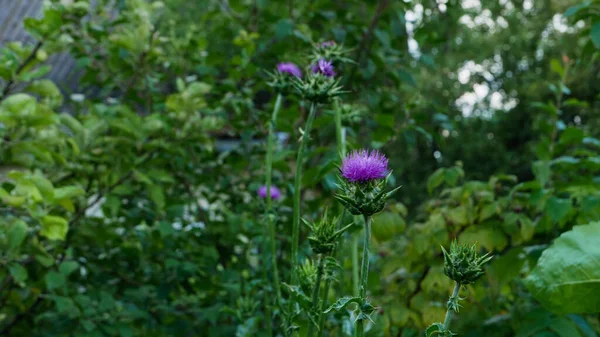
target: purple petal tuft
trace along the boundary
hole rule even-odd
[[[296,77],[301,78],[302,76],[302,72],[300,68],[295,64],[291,62],[282,62],[277,65],[277,70],[281,73],[287,73]]]
[[[271,198],[274,200],[279,200],[281,197],[281,193],[279,189],[275,186],[271,186]],[[264,198],[268,197],[267,196],[267,190],[266,186],[262,185],[258,190],[258,193],[259,197]]]
[[[342,162],[341,171],[343,177],[350,182],[366,182],[385,178],[388,173],[388,160],[385,155],[375,150],[369,151],[365,149],[351,152]]]
[[[311,69],[314,74],[321,74],[325,76],[326,77],[334,77],[336,74],[334,70],[334,68],[331,61],[323,60],[325,59],[319,59],[317,63],[312,65]]]

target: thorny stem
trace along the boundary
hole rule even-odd
[[[453,292],[448,302],[448,306],[447,311],[443,325],[444,331],[448,331],[450,323],[453,317],[455,310],[450,304],[458,301],[458,296],[460,288],[461,285],[457,282],[455,282],[455,286],[454,287]]]
[[[275,145],[274,142],[274,131],[278,113],[280,109],[282,101],[282,95],[278,94],[275,104],[270,123],[269,128],[268,143],[266,159],[266,210],[270,235],[270,245],[273,273],[273,282],[276,295],[277,307],[280,308],[281,304],[281,293],[279,281],[277,258],[275,232],[275,218],[271,216],[272,208],[271,188],[272,182],[272,168],[273,154]]]
[[[339,100],[335,100],[335,115],[336,136],[337,144],[337,148],[341,161],[345,156],[345,130],[342,125],[341,114],[341,110],[339,104]],[[322,300],[322,304],[326,302],[328,297],[332,279],[331,277],[328,277],[325,282],[325,287]],[[324,328],[324,320],[325,316],[319,313],[319,328],[318,337],[322,336]],[[337,243],[330,255],[335,257],[337,250]],[[345,208],[342,207],[341,219],[343,219],[345,214]],[[338,225],[342,223],[341,220]],[[339,227],[335,229],[339,229]]]
[[[297,157],[294,185],[293,214],[292,223],[292,250],[291,257],[292,271],[292,280],[291,284],[295,285],[297,283],[298,255],[299,235],[300,213],[301,181],[302,181],[302,165],[304,158],[304,154],[308,141],[315,115],[316,109],[316,104],[312,103],[305,127],[303,131]]]
[[[274,130],[278,113],[281,105],[282,95],[278,94],[269,124],[267,145],[266,162],[266,207],[265,214],[267,221],[267,229],[265,237],[267,238],[265,248],[265,255],[268,255],[268,249],[270,252],[272,261],[273,285],[276,295],[276,306],[280,309],[281,301],[281,295],[278,274],[275,235],[275,220],[272,214],[272,200],[271,196],[272,174],[272,160],[274,148]],[[267,294],[265,299],[266,323],[269,337],[273,335],[272,312],[271,307],[269,303]],[[263,268],[266,283],[268,279],[268,272],[266,268]],[[269,258],[267,257],[265,261]]]
[[[361,271],[361,279],[359,293],[360,298],[364,300],[366,297],[366,291],[368,279],[369,265],[369,253],[370,233],[371,217],[364,215],[364,234],[363,253]],[[356,337],[362,337],[364,332],[364,319],[358,319],[356,326]]]
[[[312,297],[312,306],[313,310],[317,313],[318,317],[317,322],[320,322],[322,316],[323,316],[321,308],[319,299],[320,289],[321,280],[324,273],[324,264],[325,260],[322,254],[319,254],[318,261],[317,274],[316,283],[315,281]],[[313,337],[314,333],[315,324],[309,322],[308,337]]]
[[[304,154],[308,141],[310,133],[316,112],[316,103],[312,103],[310,109],[304,130],[302,135],[297,157],[296,168],[294,182],[293,210],[292,225],[292,241],[291,264],[291,284],[294,285],[298,284],[298,255],[299,235],[300,213],[301,184],[302,178],[302,165],[304,158]],[[291,314],[293,305],[292,301],[288,301],[288,315]]]

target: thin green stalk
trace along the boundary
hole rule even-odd
[[[278,270],[276,246],[275,231],[275,217],[271,214],[272,210],[271,185],[272,185],[272,168],[273,154],[275,145],[274,138],[274,132],[278,113],[280,109],[282,101],[282,94],[278,94],[276,100],[269,126],[266,160],[266,210],[269,232],[269,236],[271,255],[273,284],[276,294],[276,305],[281,311],[281,294]]]
[[[312,103],[301,140],[299,149],[298,151],[294,184],[293,214],[292,223],[292,246],[291,261],[292,285],[296,285],[298,276],[297,274],[298,264],[299,226],[300,222],[300,203],[301,193],[302,169],[302,165],[304,158],[304,154],[308,141],[316,111],[316,104]]]
[[[335,100],[335,117],[336,133],[337,147],[339,155],[341,161],[345,156],[345,150],[346,146],[345,141],[345,136],[341,118],[341,110],[339,106],[339,100]],[[328,277],[325,282],[322,303],[326,302],[329,295],[329,291],[331,286],[331,282],[332,278]],[[324,320],[325,316],[319,313],[319,329],[318,336],[321,337],[323,333],[324,329]],[[335,257],[337,250],[337,243],[330,255]],[[345,209],[342,205],[342,212],[341,219],[343,219],[345,215]],[[341,220],[338,226],[341,224]]]
[[[361,298],[364,299],[366,296],[366,291],[368,279],[369,265],[369,253],[370,233],[371,217],[364,215],[364,236],[363,253],[361,271],[361,280],[359,293]],[[364,333],[364,320],[360,319],[362,320],[357,320],[356,333],[357,337],[362,337]]]
[[[352,262],[352,271],[353,293],[354,296],[359,296],[360,292],[359,283],[360,274],[359,273],[359,260],[358,256],[359,238],[357,232],[352,234],[352,256],[351,254]]]
[[[452,320],[454,313],[454,309],[453,309],[448,305],[447,311],[443,326],[445,332],[449,329],[450,321]],[[457,300],[460,288],[460,284],[456,281],[455,284],[452,295],[451,296],[449,302],[452,301]]]
[[[325,260],[322,254],[319,254],[318,260],[317,275],[316,281],[314,287],[312,297],[312,307],[314,311],[318,313],[318,317],[317,322],[320,322],[321,317],[323,316],[322,311],[320,304],[319,298],[320,290],[320,286],[323,274],[324,274],[324,264]],[[315,324],[312,324],[312,322],[309,322],[308,337],[313,337],[314,333]]]
[[[345,130],[343,126],[342,127],[341,109],[339,105],[339,101],[336,99],[335,108],[335,117],[336,133],[337,149],[341,159],[345,157],[346,150],[345,137]]]
[[[269,290],[265,288],[265,322],[269,337],[273,337],[272,311],[272,307],[269,298]],[[265,239],[264,250],[264,261],[268,261],[268,243]],[[265,281],[266,285],[268,281],[268,271],[265,265],[263,269],[263,277]],[[268,236],[268,228],[265,227],[265,238],[269,237]],[[264,287],[267,288],[267,286]]]
[[[273,268],[273,287],[276,292],[277,307],[280,307],[281,297],[278,275],[275,238],[274,231],[275,221],[271,214],[272,208],[271,188],[272,182],[272,159],[274,147],[274,139],[273,135],[277,117],[282,101],[282,95],[278,94],[273,111],[269,125],[267,142],[266,165],[266,207],[265,212],[268,223],[266,227],[265,238],[265,255],[267,255],[270,248]],[[272,309],[270,304],[266,303],[265,313],[268,336],[273,336]],[[267,268],[263,268],[263,275],[266,283],[268,279],[268,272]],[[268,256],[265,256],[265,261],[268,261]],[[268,295],[265,301],[267,302]]]

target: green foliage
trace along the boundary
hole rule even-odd
[[[600,222],[575,227],[570,231],[564,233],[554,242],[552,246],[544,251],[538,262],[536,267],[528,277],[526,283],[533,296],[548,308],[557,313],[596,313],[600,311],[600,303],[594,295],[599,278],[597,264],[600,257],[600,250],[596,244],[600,231]]]
[[[253,197],[264,179],[262,142],[274,97],[264,73],[283,60],[307,66],[313,44],[335,39],[341,82],[330,82],[342,101],[319,107],[305,160],[303,218],[313,219],[335,203],[338,156],[332,111],[339,107],[348,148],[376,147],[390,157],[390,185],[402,187],[374,219],[368,296],[378,308],[366,302],[349,316],[359,300],[352,295],[353,227],[343,234],[336,253],[341,269],[326,259],[332,286],[324,304],[323,336],[352,336],[352,322],[361,314],[369,314],[375,325],[365,320],[366,336],[415,336],[442,330],[429,324],[442,318],[451,282],[443,275],[443,257],[438,248],[453,241],[476,246],[495,255],[481,280],[463,290],[466,298],[460,317],[451,326],[466,336],[599,336],[596,297],[584,291],[595,274],[593,222],[600,221],[600,129],[598,65],[599,1],[482,1],[474,7],[455,1],[230,1],[46,0],[42,15],[24,20],[24,26],[35,41],[29,45],[15,40],[0,47],[0,336],[269,336],[265,318],[272,312],[274,332],[282,336],[282,313],[273,307],[269,260],[263,258],[264,232],[263,205]],[[284,98],[276,129],[289,137],[277,145],[273,160],[273,183],[281,188],[284,198],[274,205],[281,280],[290,279],[291,220],[292,163],[308,106],[292,93]],[[311,319],[310,279],[303,286],[287,285],[284,299],[298,303],[294,313],[301,324]],[[75,61],[74,87],[47,78],[58,53],[67,53]],[[309,257],[308,229],[301,228],[300,257]],[[461,104],[483,85],[489,92],[473,104]],[[315,265],[305,270],[307,279],[314,277]]]

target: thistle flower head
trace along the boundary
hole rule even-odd
[[[336,74],[334,70],[334,68],[331,61],[328,61],[324,59],[319,59],[316,63],[311,66],[311,70],[313,74],[320,74],[326,77],[334,77]]]
[[[300,68],[295,64],[291,62],[284,62],[277,64],[277,69],[280,73],[285,74],[289,74],[298,78],[302,78],[302,72]]]
[[[388,198],[400,188],[400,186],[388,192],[385,189],[390,173],[387,167],[388,161],[384,155],[377,151],[360,150],[350,153],[343,161],[341,168],[341,173],[342,177],[340,187],[340,192],[334,196],[348,209],[351,214],[370,216],[379,212],[383,209]]]
[[[336,45],[336,42],[332,40],[328,40],[330,41],[321,42],[319,46],[322,48],[327,48],[332,47]]]
[[[385,178],[389,172],[388,171],[388,159],[381,153],[375,150],[369,151],[365,149],[351,152],[342,162],[341,171],[343,178],[352,183],[362,183]]]
[[[275,200],[279,200],[282,196],[281,191],[275,186],[271,186],[270,190],[271,198],[271,199]],[[267,187],[264,185],[258,189],[258,193],[259,197],[264,198],[268,197],[267,196]]]
[[[450,248],[450,252],[448,252],[442,247],[444,258],[444,272],[449,278],[462,285],[466,285],[474,282],[484,275],[483,265],[493,258],[488,254],[481,256],[478,255],[474,244],[470,246],[466,245],[460,245],[455,241],[453,241]]]

